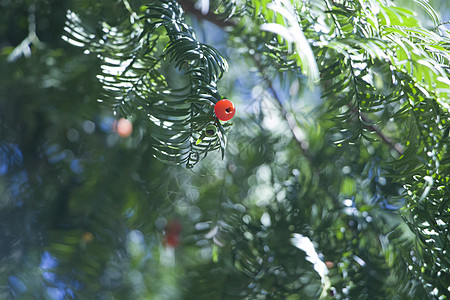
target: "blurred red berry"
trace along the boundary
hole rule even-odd
[[[169,223],[166,228],[165,236],[164,241],[166,246],[169,246],[175,248],[179,245],[180,241],[180,235],[182,228],[181,224],[178,220],[174,220]]]
[[[325,264],[328,269],[330,269],[334,267],[336,265],[331,261],[325,261]]]
[[[120,136],[125,138],[130,136],[133,130],[133,126],[132,123],[128,120],[124,118],[122,118],[117,121],[114,122],[113,126],[114,132],[115,130],[118,134]]]

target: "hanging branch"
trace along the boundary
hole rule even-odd
[[[102,63],[101,72],[97,76],[104,89],[102,102],[109,103],[115,111],[125,117],[136,116],[147,119],[152,154],[161,161],[172,164],[183,164],[190,169],[210,151],[220,150],[223,156],[226,143],[226,132],[231,123],[220,123],[214,113],[214,105],[222,98],[217,89],[217,83],[228,68],[227,62],[215,48],[197,41],[194,31],[185,23],[183,10],[178,3],[170,0],[157,0],[142,8],[139,13],[133,12],[127,1],[124,3],[126,13],[124,18],[114,26],[104,22],[98,22],[96,30],[83,21],[83,12],[68,12],[63,39],[75,46],[82,47],[89,53],[95,53]],[[213,128],[213,134],[206,134],[207,128]]]
[[[306,157],[310,157],[308,149],[308,144],[299,133],[302,132],[291,115],[285,109],[279,96],[270,79],[266,76],[260,63],[253,55],[252,57],[263,79],[267,84],[270,91],[276,101],[278,108],[288,125],[300,149]],[[190,13],[199,19],[208,21],[220,27],[234,27],[238,25],[231,20],[223,20],[209,10],[205,15],[199,10],[195,8],[194,3],[189,1],[179,1],[181,7],[186,11]],[[373,125],[366,125],[367,128],[378,135],[382,142],[392,149],[396,151],[400,156],[403,155],[403,149],[383,133],[364,113],[360,112],[360,118],[364,121]]]

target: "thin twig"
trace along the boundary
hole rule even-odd
[[[360,112],[360,117],[364,122],[372,124],[370,125],[366,125],[367,128],[374,132],[376,132],[383,142],[393,149],[401,156],[405,153],[402,147],[397,143],[393,141],[383,133],[379,127],[375,125],[373,121],[364,114]]]
[[[440,23],[435,27],[437,27],[445,25],[450,24],[450,21],[445,21]]]
[[[28,34],[26,38],[17,46],[14,49],[8,56],[7,59],[8,62],[16,61],[22,54],[24,57],[29,57],[32,53],[31,46],[40,47],[41,43],[36,33],[36,21],[35,10],[36,8],[34,3],[29,6],[28,25]]]
[[[281,112],[289,127],[297,144],[298,144],[305,157],[307,157],[311,162],[311,157],[309,151],[309,146],[308,142],[304,140],[302,130],[298,127],[297,123],[294,118],[285,108],[282,101],[273,85],[271,80],[267,77],[259,60],[254,54],[252,57],[255,63],[262,78],[266,83],[270,92],[275,100],[280,112]]]

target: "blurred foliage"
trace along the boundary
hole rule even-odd
[[[427,1],[417,0],[409,9],[393,5],[393,1],[237,1],[176,1],[0,0],[0,243],[0,299],[446,299],[450,296],[449,207],[449,35],[439,10],[434,10]],[[215,119],[212,106],[223,94],[234,101],[238,108],[232,127]],[[132,135],[120,135],[117,120],[123,116],[132,121]],[[218,136],[204,138],[201,133],[210,124],[219,127]],[[432,4],[445,10],[446,2]],[[189,169],[163,163],[185,164]]]

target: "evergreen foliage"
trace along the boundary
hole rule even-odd
[[[148,118],[149,124],[148,128],[151,132],[153,154],[161,160],[178,164],[184,163],[189,167],[195,165],[201,156],[206,156],[208,151],[220,148],[223,154],[226,142],[224,126],[214,117],[213,105],[222,98],[217,91],[217,82],[227,68],[227,63],[215,49],[196,40],[194,32],[184,21],[183,13],[177,2],[169,1],[162,1],[138,8],[139,12],[134,12],[128,2],[124,2],[120,17],[114,20],[96,20],[87,26],[83,19],[72,11],[68,11],[66,27],[68,33],[63,37],[72,44],[85,48],[88,53],[94,52],[102,61],[102,72],[98,76],[105,90],[101,102],[111,102],[114,109],[124,116],[141,115]],[[202,134],[206,127],[212,124],[218,127],[218,133],[213,136],[206,136]],[[86,13],[81,8],[79,14]]]
[[[170,0],[101,2],[85,0],[64,1],[38,0],[0,3],[4,17],[0,27],[0,243],[0,298],[5,299],[398,299],[447,299],[450,295],[450,194],[449,115],[450,101],[450,35],[437,11],[426,0],[415,0],[423,15],[387,0],[248,0],[180,1]],[[213,108],[223,95],[239,104],[233,126],[216,119]],[[134,123],[131,137],[120,137],[114,121],[123,116]],[[212,126],[217,127],[216,135],[204,134]]]

